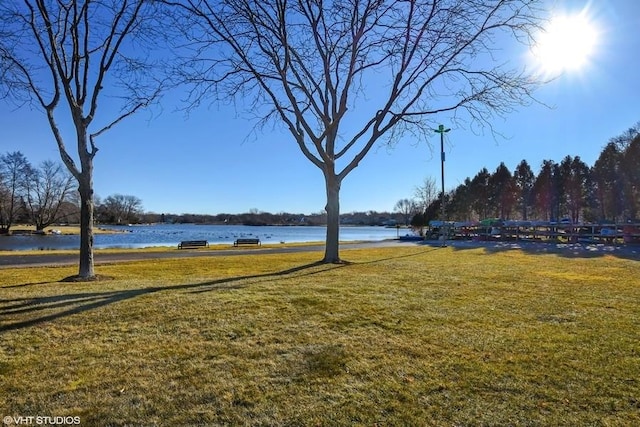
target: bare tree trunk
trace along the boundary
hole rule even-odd
[[[93,246],[94,240],[93,233],[94,211],[93,191],[92,178],[92,173],[84,170],[79,180],[79,188],[81,209],[80,220],[80,248],[79,271],[78,276],[82,279],[91,279],[95,277],[94,267]]]
[[[325,251],[323,262],[328,263],[340,263],[339,250],[339,233],[340,211],[339,201],[340,181],[332,171],[326,171],[325,176],[327,199],[326,209],[327,215],[327,227]]]

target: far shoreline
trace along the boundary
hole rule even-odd
[[[11,227],[8,234],[0,234],[0,237],[8,237],[30,235],[38,235],[42,236],[55,235],[80,235],[80,225],[53,225],[45,227],[42,231],[38,231],[34,225],[16,225]],[[104,228],[102,226],[94,226],[93,230],[94,234],[115,234],[123,232],[127,232],[111,229]]]

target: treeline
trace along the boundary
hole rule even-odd
[[[324,214],[315,214],[311,215],[284,213],[271,214],[271,213],[253,210],[247,213],[235,214],[224,213],[216,214],[189,214],[191,213],[177,214],[163,213],[161,214],[148,212],[141,215],[140,222],[145,223],[193,224],[217,224],[240,225],[251,225],[255,226],[266,225],[321,225],[326,223],[326,219]]]
[[[447,220],[468,221],[492,218],[523,220],[537,219],[551,221],[567,218],[574,222],[607,222],[638,221],[640,206],[640,122],[623,134],[610,140],[591,167],[578,157],[567,156],[558,163],[551,160],[543,160],[537,175],[526,160],[522,160],[512,173],[503,162],[492,172],[483,167],[473,178],[466,178],[464,183],[445,194],[445,215]],[[395,209],[406,214],[413,207],[411,224],[418,226],[426,224],[431,220],[441,218],[441,198],[439,192],[433,191],[434,182],[427,180],[424,187],[419,187],[415,193],[420,195],[429,194],[433,196],[426,201],[404,199],[398,202]]]
[[[48,160],[35,167],[22,153],[18,151],[0,155],[0,234],[9,234],[12,226],[16,224],[34,225],[38,232],[51,225],[63,223],[78,224],[80,219],[79,196],[77,190],[77,182],[63,165]],[[143,214],[141,200],[134,196],[115,194],[102,200],[97,196],[94,201],[96,222],[101,223],[118,224],[138,222]]]
[[[168,214],[146,213],[142,214],[139,219],[141,223],[182,223],[205,224],[251,225],[253,226],[268,225],[299,226],[313,226],[326,225],[327,218],[324,212],[309,214],[299,214],[282,212],[274,214],[253,209],[246,213],[236,214],[223,213],[214,215],[196,214]],[[343,225],[355,225],[378,226],[395,225],[401,217],[396,213],[368,211],[341,214],[340,218]]]
[[[487,218],[557,220],[568,218],[573,222],[607,222],[638,221],[640,212],[640,122],[623,134],[610,140],[591,167],[578,156],[567,156],[558,163],[551,160],[543,160],[537,175],[526,160],[522,160],[512,173],[503,162],[492,172],[485,168],[445,195],[445,216],[447,220],[469,221]],[[13,224],[32,224],[38,231],[55,223],[79,223],[79,198],[74,179],[62,165],[47,160],[35,168],[20,151],[0,155],[0,234],[7,234]],[[326,225],[326,213],[304,214],[280,213],[274,214],[253,209],[247,213],[206,215],[200,214],[172,214],[144,212],[141,200],[135,196],[115,194],[103,199],[95,198],[95,222],[103,224],[157,223],[229,224],[236,225]],[[339,221],[344,225],[391,225],[407,223],[420,228],[432,220],[441,218],[442,199],[433,180],[429,179],[416,189],[414,199],[402,199],[396,204],[394,213],[369,211],[342,214]]]
[[[22,153],[18,151],[0,155],[0,234],[9,234],[12,226],[16,224],[25,224],[32,225],[40,231],[51,225],[67,223],[74,224],[79,223],[80,217],[79,198],[76,181],[61,164],[48,160],[37,166],[32,165]],[[250,225],[326,225],[326,213],[305,214],[279,213],[274,214],[253,209],[246,213],[238,214],[223,213],[214,215],[194,214],[172,214],[144,212],[141,199],[131,195],[114,194],[102,199],[98,195],[94,199],[95,212],[94,221],[99,224],[178,223]],[[350,213],[341,215],[341,222],[346,225],[384,225],[395,224],[398,214],[368,211]]]

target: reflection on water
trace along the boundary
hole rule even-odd
[[[182,240],[207,240],[212,244],[233,244],[234,239],[248,237],[258,238],[264,243],[325,241],[326,228],[313,226],[243,226],[172,224],[117,226],[104,227],[118,232],[110,234],[94,234],[94,248],[134,248],[158,246],[176,246]],[[0,250],[20,250],[39,249],[43,250],[62,249],[78,249],[80,239],[79,235],[18,235],[14,236],[0,236]],[[396,228],[372,227],[341,227],[340,236],[341,241],[354,241],[358,240],[377,241],[396,237],[397,233]]]

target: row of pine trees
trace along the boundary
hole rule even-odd
[[[551,160],[543,160],[537,175],[526,160],[522,160],[513,172],[502,162],[492,174],[485,168],[445,195],[446,216],[448,220],[467,221],[489,218],[496,218],[520,220],[557,220],[568,218],[575,222],[617,222],[638,221],[640,207],[640,122],[622,135],[614,138],[604,147],[599,157],[591,167],[578,156],[567,156],[558,163]],[[441,199],[437,198],[430,204],[425,213],[425,220],[440,218]]]

